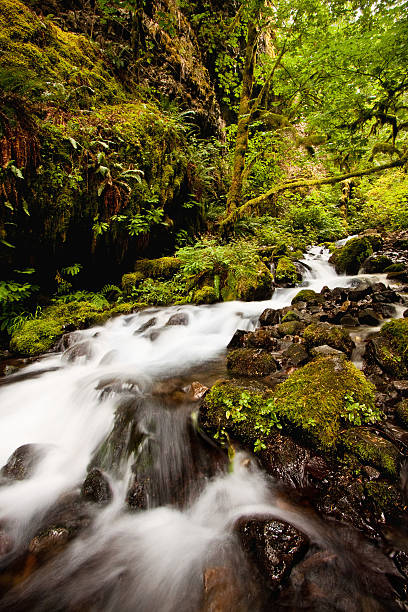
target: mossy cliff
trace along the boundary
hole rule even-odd
[[[0,240],[14,248],[1,246],[0,265],[3,269],[27,265],[27,252],[32,265],[44,276],[61,266],[80,260],[96,284],[121,265],[124,272],[141,255],[153,256],[173,249],[177,234],[181,230],[194,234],[202,225],[202,211],[200,205],[203,187],[187,136],[188,131],[175,110],[163,111],[158,102],[129,76],[125,89],[108,56],[99,45],[85,36],[64,31],[48,18],[40,18],[23,3],[0,0],[0,80],[7,88],[8,111],[1,118],[4,135],[0,145],[0,158],[3,169],[0,178],[0,195],[7,202],[0,212]],[[18,168],[19,176],[8,170],[9,163]]]

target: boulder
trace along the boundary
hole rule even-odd
[[[264,310],[261,315],[259,319],[259,322],[260,326],[272,326],[280,323],[280,311],[269,308],[265,310]]]
[[[111,501],[113,496],[111,487],[107,477],[99,468],[93,468],[88,474],[82,486],[81,491],[82,497],[87,501],[103,505],[107,504]]]
[[[303,336],[305,344],[308,349],[318,346],[326,345],[343,352],[350,357],[355,347],[355,345],[347,331],[341,327],[330,325],[327,323],[321,322],[309,325],[304,331]]]
[[[283,287],[292,287],[302,280],[302,278],[297,269],[293,261],[287,256],[282,256],[278,261],[276,268],[275,275],[274,279],[276,284]]]
[[[302,344],[295,343],[291,343],[289,347],[283,351],[282,355],[292,366],[298,367],[305,364],[310,358],[308,353]]]
[[[227,367],[229,372],[235,376],[266,376],[274,372],[278,369],[278,365],[273,356],[266,351],[261,349],[245,349],[236,349],[230,352],[227,357]]]
[[[189,323],[189,317],[187,313],[182,312],[174,314],[170,317],[166,323],[166,326],[187,326]]]
[[[378,235],[365,235],[367,236],[357,237],[348,241],[345,245],[333,253],[329,261],[334,264],[337,273],[350,275],[357,274],[363,262],[382,246],[382,238]]]
[[[358,320],[361,325],[373,326],[377,326],[381,324],[381,319],[373,309],[367,308],[362,310],[358,314]]]
[[[45,445],[35,444],[25,444],[16,449],[9,458],[5,466],[2,468],[0,473],[2,477],[15,480],[24,480],[30,477],[45,453],[47,448]]]
[[[312,290],[307,289],[303,289],[297,293],[291,301],[292,305],[298,304],[303,301],[307,306],[314,305],[323,304],[325,300],[324,296]]]
[[[385,255],[373,255],[369,257],[364,261],[363,268],[364,272],[369,274],[380,273],[384,271],[387,267],[391,266],[393,262],[390,258]]]

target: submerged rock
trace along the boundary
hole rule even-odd
[[[171,316],[166,323],[166,326],[187,326],[189,322],[189,317],[187,313],[186,313],[180,312],[182,313],[177,313]]]
[[[274,591],[278,589],[283,581],[289,574],[293,567],[307,551],[308,545],[307,537],[290,524],[276,520],[263,520],[256,518],[242,518],[237,524],[235,528],[238,534],[245,552],[260,571],[266,580],[267,586]]]
[[[82,497],[87,501],[103,505],[109,503],[112,499],[113,496],[111,487],[108,479],[102,471],[94,467],[88,474],[82,486],[81,491]]]
[[[42,459],[47,449],[46,445],[34,444],[25,444],[16,449],[9,458],[5,466],[2,468],[0,473],[3,477],[15,480],[24,480],[30,477],[37,466],[38,462]]]

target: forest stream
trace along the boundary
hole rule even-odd
[[[303,608],[301,594],[297,604],[265,601],[258,574],[252,569],[238,537],[239,526],[247,518],[280,519],[302,533],[328,565],[336,558],[335,566],[317,575],[320,592],[330,591],[337,610],[377,610],[406,609],[396,596],[388,606],[384,575],[393,576],[395,586],[399,575],[389,558],[350,528],[323,519],[307,504],[294,501],[281,484],[262,470],[256,457],[235,448],[235,456],[229,458],[202,431],[197,422],[200,396],[215,380],[227,376],[225,363],[226,347],[237,329],[254,330],[264,309],[288,306],[298,289],[277,289],[271,300],[260,302],[228,302],[214,305],[150,308],[109,320],[104,326],[69,333],[61,340],[59,352],[46,354],[26,367],[0,379],[1,430],[0,463],[4,466],[17,448],[14,464],[27,471],[22,480],[3,479],[0,488],[1,610],[62,611],[87,610],[157,612],[183,612],[203,610],[293,610]],[[315,289],[359,286],[357,276],[338,276],[328,261],[329,251],[313,246],[303,258],[304,287]],[[87,488],[98,489],[98,504],[87,503]],[[60,512],[65,513],[66,526],[49,529]],[[94,480],[85,481],[79,502],[79,489],[90,467]],[[353,330],[354,339],[367,334],[370,327]],[[363,275],[371,283],[383,280],[382,275]],[[138,496],[144,499],[145,510],[138,510]],[[353,358],[359,363],[358,341]]]

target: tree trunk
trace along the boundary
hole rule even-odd
[[[258,33],[260,11],[263,1],[257,0],[254,8],[249,18],[246,50],[238,118],[237,132],[235,146],[232,178],[230,187],[227,198],[227,215],[231,214],[241,203],[243,179],[243,174],[245,167],[245,157],[248,145],[248,133],[251,116],[250,108],[253,86],[253,81]]]

